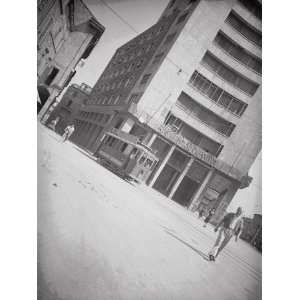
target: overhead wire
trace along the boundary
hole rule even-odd
[[[141,34],[141,32],[140,32],[126,20],[114,9],[104,0],[100,0],[112,13],[126,25],[135,33],[137,34]],[[177,68],[180,70],[180,73],[185,73],[188,77],[190,74],[185,70],[181,67],[176,64],[171,58],[167,57],[164,58],[167,60]],[[171,94],[167,95],[162,90],[158,89],[155,87],[150,87],[152,88],[162,95],[165,96],[165,101],[164,99],[163,104],[170,98]],[[154,115],[160,110],[163,105],[159,105],[159,107],[155,109],[154,110],[153,108],[154,112],[151,117],[150,115],[150,120],[152,120]],[[221,141],[221,143],[225,143],[223,142],[228,141],[233,145],[234,144],[232,141],[228,140],[228,136],[224,136],[224,140]],[[211,123],[214,125],[222,125],[221,123],[213,122]],[[233,126],[229,125],[224,125],[225,128],[230,128]],[[192,112],[191,110],[190,114],[191,116]],[[213,102],[211,106],[214,104]],[[143,112],[141,112],[142,116]],[[150,107],[149,107],[149,108],[153,109]],[[172,106],[173,107],[174,103]]]

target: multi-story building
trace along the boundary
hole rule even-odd
[[[102,35],[105,29],[95,18],[82,0],[38,0],[37,28],[38,32],[37,37],[37,76],[38,90],[40,94],[40,98],[44,107],[39,109],[41,115],[43,115],[49,106],[68,84],[75,74],[78,63],[82,64],[90,54]]]
[[[139,142],[152,149],[159,160],[150,168],[152,172],[139,178],[161,193],[179,203],[192,209],[216,207],[215,221],[221,217],[238,189],[247,186],[251,181],[247,174],[249,169],[261,148],[261,9],[261,1],[229,0],[218,1],[198,0],[194,1],[182,0],[171,0],[157,23],[118,49],[95,85],[85,107],[80,113],[84,120],[78,116],[74,141],[96,154],[110,159],[116,164],[127,167],[127,158],[135,144],[126,142],[125,135],[130,140],[133,136],[138,137]],[[137,154],[133,159],[137,165],[144,163],[145,159]],[[107,114],[108,122],[100,124],[101,116]]]
[[[86,103],[91,92],[92,88],[83,82],[81,85],[74,84],[70,85],[64,94],[61,100],[56,107],[55,107],[47,121],[47,125],[51,124],[52,120],[59,119],[55,128],[55,131],[60,134],[64,134],[64,130],[69,124],[73,124],[75,116],[77,116],[78,113]]]

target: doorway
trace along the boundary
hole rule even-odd
[[[185,176],[181,182],[172,198],[172,200],[176,201],[178,203],[184,206],[188,206],[189,205],[192,198],[196,192],[199,186],[199,183],[198,183],[187,176]]]

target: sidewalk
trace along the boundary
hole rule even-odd
[[[39,242],[38,251],[39,273],[39,289],[48,299],[65,300],[105,300],[116,299],[133,300],[137,299],[214,300],[260,300],[261,269],[260,264],[261,254],[241,241],[229,244],[216,263],[206,261],[206,255],[213,243],[216,236],[210,227],[204,229],[202,223],[189,211],[146,186],[134,186],[116,176],[75,149],[71,143],[60,143],[53,133],[43,128],[39,128],[38,171],[38,226]]]

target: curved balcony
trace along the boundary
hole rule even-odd
[[[195,87],[191,84],[189,82],[185,88],[184,86],[183,92],[185,93],[192,98],[198,103],[199,103],[219,116],[227,121],[234,123],[238,121],[240,117],[232,113],[225,108],[219,105],[208,97],[202,93]]]
[[[205,66],[200,64],[197,69],[197,71],[218,86],[233,96],[242,101],[248,104],[251,102],[251,96],[229,83]]]
[[[172,114],[176,117],[182,120],[184,120],[185,123],[209,138],[215,141],[220,144],[224,144],[225,141],[228,137],[218,132],[214,129],[210,127],[205,123],[201,121],[201,120],[185,107],[184,106],[177,103],[177,104],[172,107],[171,110]]]
[[[235,6],[233,8],[234,11],[239,15],[252,26],[252,27],[261,32],[262,25],[262,21],[260,20],[256,17],[245,7],[240,3],[238,1]]]
[[[226,22],[222,25],[221,30],[234,41],[242,47],[254,55],[260,58],[262,57],[262,50],[245,37],[242,35],[240,33],[227,23]]]
[[[244,64],[233,57],[224,50],[214,43],[212,43],[209,48],[209,51],[226,64],[236,71],[244,76],[248,79],[260,85],[261,83],[261,76],[257,73],[251,69],[245,66]]]

